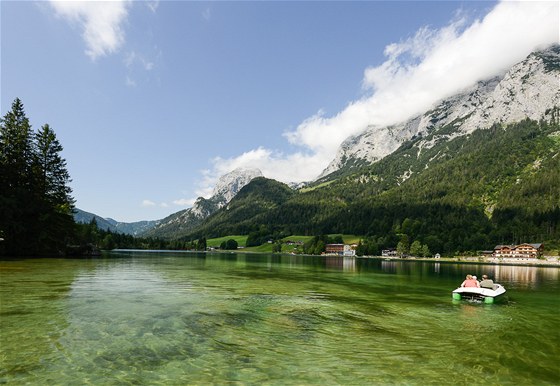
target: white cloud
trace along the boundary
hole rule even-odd
[[[318,152],[307,154],[300,152],[296,152],[292,154],[285,154],[260,147],[256,149],[248,151],[237,157],[225,159],[220,157],[212,159],[213,169],[203,171],[203,180],[200,188],[197,192],[200,196],[209,197],[212,192],[214,186],[219,177],[237,168],[257,168],[261,170],[264,176],[286,182],[301,181],[308,181],[315,177],[326,165],[331,160],[324,157],[324,153]]]
[[[212,161],[214,169],[205,172],[200,193],[207,193],[220,175],[239,167],[259,167],[265,176],[286,182],[311,180],[319,174],[334,157],[339,146],[348,136],[360,133],[370,125],[383,126],[398,123],[424,111],[439,100],[458,92],[480,80],[486,79],[504,71],[536,49],[559,42],[559,2],[521,2],[505,1],[498,4],[481,20],[469,22],[463,17],[458,17],[443,28],[437,30],[426,27],[419,29],[413,37],[400,42],[387,45],[384,51],[386,59],[382,64],[365,69],[363,83],[366,96],[350,103],[340,112],[328,118],[322,110],[305,120],[294,130],[283,134],[289,142],[302,147],[304,151],[291,154],[282,154],[261,147],[246,152],[237,157],[228,159],[217,158]]]
[[[86,54],[93,60],[118,51],[120,47],[124,44],[125,36],[122,25],[126,21],[128,14],[128,8],[133,3],[129,0],[97,1],[80,1],[58,0],[50,0],[50,4],[58,16],[78,26],[82,29],[82,36],[86,44]]]
[[[359,133],[369,125],[383,126],[397,123],[424,111],[437,101],[471,85],[480,80],[496,75],[522,59],[535,49],[558,41],[558,3],[504,2],[499,4],[481,21],[477,20],[467,27],[464,19],[456,20],[440,30],[431,30],[425,27],[420,29],[413,37],[402,42],[388,45],[385,49],[386,61],[380,65],[365,70],[363,83],[366,89],[371,90],[371,94],[350,104],[341,112],[332,117],[326,118],[319,114],[310,118],[299,125],[295,131],[285,134],[290,142],[303,144],[316,151],[331,151],[343,140],[350,135]]]
[[[144,199],[141,204],[142,207],[151,207],[156,206],[156,203],[150,200],[146,199]]]

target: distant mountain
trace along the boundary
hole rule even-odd
[[[255,229],[255,223],[260,223],[259,216],[263,214],[266,218],[270,212],[278,208],[289,200],[296,192],[285,184],[274,180],[261,177],[252,180],[240,190],[237,194],[227,205],[210,216],[196,228],[197,237],[212,237],[224,234],[231,234],[235,230],[234,234],[247,234]],[[274,221],[270,219],[266,221]]]
[[[448,131],[428,140],[420,141],[417,146],[421,148],[431,148],[439,141],[448,141],[458,136],[467,135],[479,128],[488,128],[495,124],[505,124],[517,122],[526,118],[535,120],[549,119],[553,108],[560,105],[560,45],[555,45],[543,51],[533,53],[505,73],[488,80],[479,82],[471,88],[442,101],[426,112],[398,125],[386,127],[369,127],[359,135],[349,137],[341,145],[335,158],[321,174],[317,180],[323,180],[330,174],[338,171],[334,177],[353,168],[369,165],[387,156],[396,150],[405,142],[431,133],[438,128],[447,127]]]
[[[240,190],[252,180],[258,177],[262,177],[262,172],[257,169],[249,169],[239,168],[220,177],[213,191],[211,198],[207,199],[199,197],[191,208],[180,211],[160,220],[159,224],[143,233],[143,236],[169,238],[179,237],[187,233],[203,222],[208,217],[215,212],[229,203],[233,197],[237,195]]]
[[[124,222],[120,222],[110,218],[103,218],[97,215],[75,208],[74,213],[74,218],[77,223],[90,223],[94,219],[100,229],[137,236],[147,231],[157,225],[160,221],[141,221],[129,223]]]
[[[97,224],[100,229],[107,230],[116,231],[115,225],[115,221],[111,219],[106,219],[92,213],[84,211],[78,208],[74,208],[74,220],[78,223],[82,223],[89,224],[94,218]]]

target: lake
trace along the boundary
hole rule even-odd
[[[381,384],[431,385],[454,384],[549,385],[560,384],[560,268],[552,267],[504,266],[370,259],[248,254],[213,254],[125,251],[108,253],[97,259],[25,259],[0,262],[0,384],[182,385],[187,384],[356,385]],[[508,298],[497,305],[452,301],[451,293],[463,280],[467,272],[481,277],[484,272],[506,287]]]

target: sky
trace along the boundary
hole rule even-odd
[[[274,1],[0,1],[1,34],[1,116],[5,115],[16,97],[21,99],[34,130],[48,122],[63,146],[77,208],[125,222],[159,219],[191,206],[198,196],[209,197],[216,180],[222,175],[239,167],[259,168],[266,177],[286,182],[311,181],[327,167],[343,140],[368,128],[398,123],[424,111],[439,100],[508,69],[535,50],[559,42],[559,2],[469,1]]]

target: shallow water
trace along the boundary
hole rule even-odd
[[[0,262],[0,384],[84,384],[107,385],[130,384],[296,384],[351,385],[380,384],[432,385],[449,384],[488,384],[535,385],[560,384],[560,268],[476,265],[361,259],[265,255],[119,252],[88,260],[56,259],[31,259]],[[451,292],[468,274],[488,274],[506,287],[508,298],[501,303],[491,305],[451,301]]]

